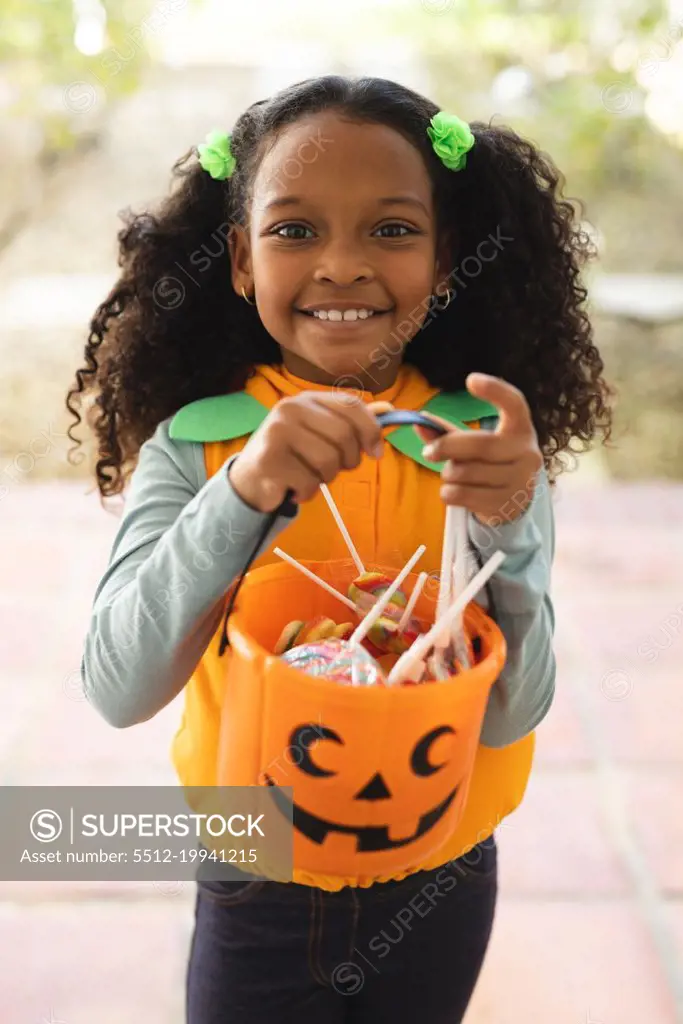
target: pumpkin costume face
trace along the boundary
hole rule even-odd
[[[419,839],[439,822],[455,799],[458,789],[457,784],[438,804],[421,815],[417,827],[411,836],[392,838],[392,824],[376,825],[341,823],[317,816],[295,802],[292,806],[294,828],[314,844],[322,845],[331,833],[354,836],[356,840],[355,853],[373,853],[402,847]],[[393,794],[380,772],[375,772],[361,789],[350,796],[345,791],[348,785],[354,790],[360,765],[365,766],[367,750],[347,751],[353,767],[344,780],[337,778],[335,804],[338,808],[347,803],[347,822],[354,818],[367,819],[367,802],[377,802],[377,811],[391,817]],[[439,740],[455,737],[455,731],[450,725],[441,725],[434,728],[417,741],[411,753],[406,772],[407,777],[401,778],[400,764],[392,774],[396,776],[395,794],[404,802],[412,777],[426,779],[444,767],[444,763],[432,763],[429,759],[430,750]],[[298,757],[298,770],[313,778],[339,776],[339,772],[324,768],[314,761],[310,752],[310,746],[326,739],[342,746],[344,742],[335,730],[309,723],[295,728],[290,737],[289,753],[293,758]],[[286,814],[291,811],[280,795],[275,798]],[[276,786],[276,781],[266,773],[264,779],[267,785]],[[437,788],[432,785],[424,788],[431,791]],[[312,788],[306,787],[307,792],[312,795]],[[304,786],[300,784],[297,788],[303,790]],[[379,801],[391,801],[380,805]]]
[[[231,647],[227,653],[228,702],[221,726],[218,784],[291,787],[291,800],[286,789],[273,788],[274,803],[294,822],[294,864],[308,870],[341,874],[379,874],[417,865],[444,843],[463,813],[488,694],[504,663],[505,647],[501,632],[476,604],[470,604],[465,617],[466,631],[481,638],[481,656],[471,671],[447,681],[396,687],[352,687],[302,673],[270,654],[284,625],[294,612],[305,621],[321,613],[341,622],[348,610],[285,563],[253,570],[244,582],[229,625]],[[353,563],[307,563],[313,571],[344,593],[357,571]],[[434,598],[421,594],[415,613],[427,627],[434,621]],[[415,573],[405,581],[409,593],[417,578]]]

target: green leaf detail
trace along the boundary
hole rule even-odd
[[[267,417],[269,409],[245,391],[230,394],[213,396],[190,403],[179,410],[172,419],[169,430],[170,439],[199,443],[227,441],[253,433]],[[422,410],[447,420],[462,429],[466,429],[466,421],[480,420],[497,416],[497,410],[493,405],[462,391],[457,393],[440,393],[425,404]],[[411,426],[402,426],[386,434],[386,439],[394,448],[424,467],[440,473],[446,463],[429,462],[422,457],[423,444]]]
[[[269,409],[252,396],[245,392],[213,396],[192,402],[180,409],[172,419],[169,429],[169,435],[172,440],[199,442],[211,442],[232,440],[254,432],[268,415]]]

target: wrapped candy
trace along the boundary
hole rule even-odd
[[[369,652],[360,646],[353,646],[338,638],[329,638],[294,647],[282,655],[282,660],[291,666],[313,676],[323,676],[328,680],[348,685],[384,685],[385,677],[379,665]]]

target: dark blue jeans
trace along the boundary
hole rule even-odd
[[[490,938],[497,895],[497,850],[493,835],[463,857],[435,870],[418,872],[399,882],[376,884],[366,889],[347,888],[333,893],[301,885],[252,880],[198,882],[195,923],[187,976],[187,1024],[397,1024],[456,1024],[462,1020],[476,983]]]

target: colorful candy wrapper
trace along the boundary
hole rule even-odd
[[[377,661],[361,646],[351,647],[341,639],[331,637],[326,639],[298,646],[282,654],[282,660],[291,666],[313,676],[323,676],[328,680],[347,685],[360,685],[365,686],[384,685],[385,677]]]

